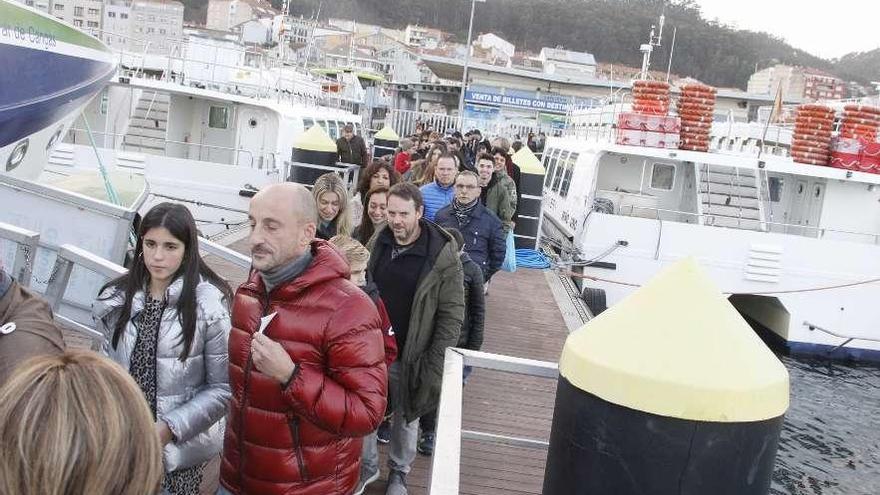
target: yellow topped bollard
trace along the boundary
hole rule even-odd
[[[293,163],[287,180],[308,185],[313,185],[317,177],[329,171],[325,169],[311,168],[296,164],[316,165],[330,167],[336,165],[338,158],[337,147],[335,143],[320,125],[314,125],[295,139],[292,152],[292,159]]]
[[[636,495],[762,495],[768,493],[784,414],[789,404],[789,382],[787,370],[719,291],[693,259],[673,264],[636,292],[568,336],[560,362],[560,374],[543,493],[547,495]]]
[[[396,150],[400,142],[400,138],[393,128],[386,125],[373,136],[374,141],[373,146],[373,158],[379,158],[388,155],[392,155]]]
[[[511,156],[511,160],[520,168],[521,174],[519,189],[520,196],[517,211],[517,220],[514,231],[516,248],[537,249],[542,215],[543,185],[545,174],[545,170],[541,162],[528,147],[525,146]]]

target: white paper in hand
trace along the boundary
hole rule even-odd
[[[260,326],[258,332],[260,333],[264,333],[264,331],[268,326],[275,316],[276,316],[277,312],[274,312],[261,318],[260,322]]]

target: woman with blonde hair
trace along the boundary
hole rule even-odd
[[[139,388],[122,367],[92,352],[79,350],[53,356],[38,356],[23,363],[0,391],[0,471],[0,493],[12,495],[90,495],[94,494],[141,495],[156,493],[163,477],[162,452],[150,412]]]
[[[312,191],[316,202],[319,218],[316,235],[320,239],[328,240],[336,235],[350,236],[353,230],[350,208],[349,194],[345,185],[342,180],[336,173],[331,172],[322,175],[316,180]]]

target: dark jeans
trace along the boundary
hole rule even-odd
[[[420,417],[419,424],[422,434],[430,432],[432,433],[436,431],[437,419],[438,412],[436,409]],[[474,369],[470,366],[465,366],[463,369],[463,386],[466,384],[468,377]]]

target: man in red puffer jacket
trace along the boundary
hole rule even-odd
[[[221,492],[239,495],[349,495],[358,481],[363,436],[378,428],[386,408],[387,378],[383,341],[376,307],[364,292],[348,281],[349,269],[345,259],[328,243],[314,239],[317,211],[312,195],[301,185],[285,183],[266,187],[252,199],[250,207],[252,270],[249,280],[237,290],[232,311],[232,328],[229,339],[229,378],[232,391],[221,469]]]

